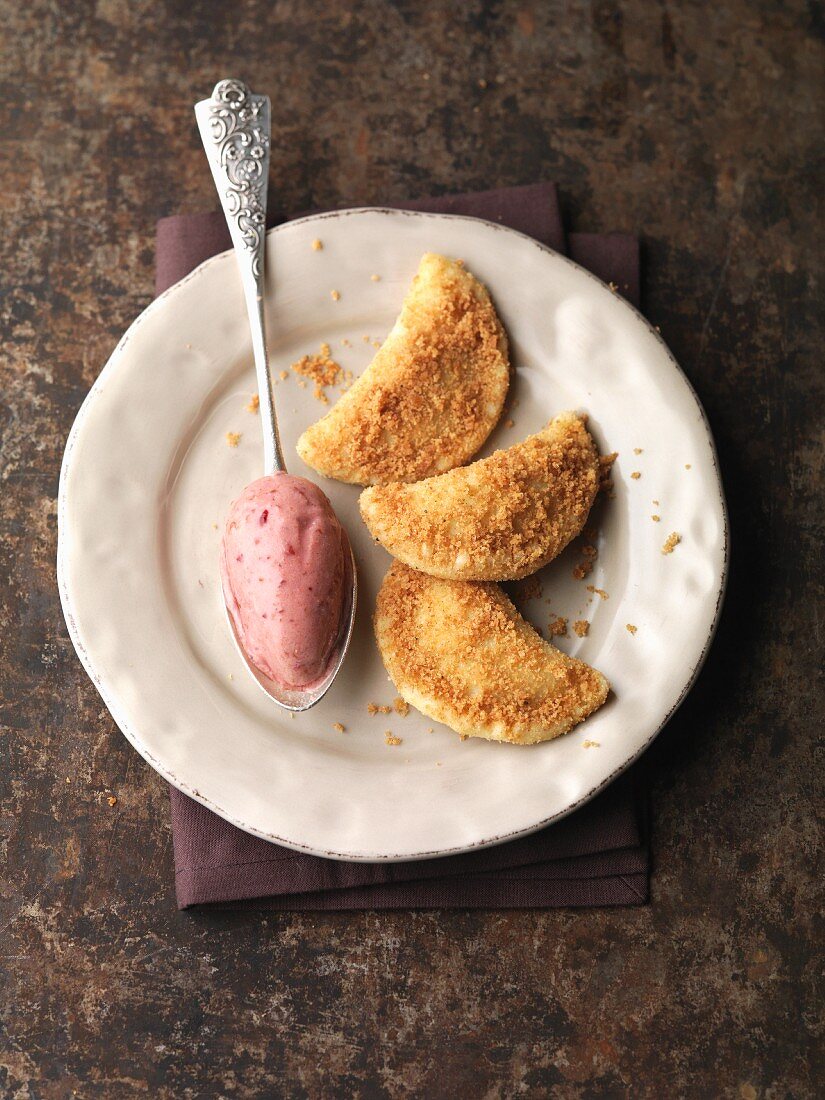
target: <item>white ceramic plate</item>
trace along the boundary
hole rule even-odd
[[[599,559],[587,581],[574,580],[572,548],[543,572],[544,595],[525,610],[544,631],[556,614],[591,622],[588,636],[556,639],[560,648],[597,666],[613,684],[609,703],[565,738],[528,748],[460,738],[417,713],[368,716],[367,703],[389,704],[395,697],[374,642],[370,621],[376,592],[391,559],[368,536],[357,511],[358,488],[324,480],[323,485],[350,534],[359,565],[360,607],[352,649],[336,683],[318,707],[293,719],[267,700],[240,665],[223,616],[217,566],[219,537],[229,502],[262,471],[259,422],[245,407],[256,388],[239,278],[230,252],[210,260],[154,302],[127,331],[81,408],[67,445],[60,486],[58,572],[64,611],[76,650],[119,726],[140,754],[170,782],[244,830],[300,850],[352,860],[414,859],[490,845],[536,829],[585,802],[640,754],[686,695],[709,646],[723,595],[728,528],[713,442],[699,401],[660,338],[634,309],[587,272],[519,233],[475,219],[359,209],[302,219],[269,233],[267,321],[275,373],[326,341],[343,367],[362,370],[388,331],[425,250],[461,257],[491,291],[510,338],[516,371],[512,428],[501,424],[482,453],[518,441],[565,408],[585,409],[602,452],[618,450],[615,497],[597,510]],[[325,410],[292,373],[275,391],[290,470],[315,479],[295,454],[296,437]],[[660,550],[672,530],[683,539],[670,556]],[[226,445],[226,432],[243,433],[237,449]],[[402,739],[400,747],[385,744],[386,729]],[[588,583],[608,593],[607,600],[586,589]]]

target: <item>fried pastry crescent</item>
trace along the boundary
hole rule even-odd
[[[423,256],[396,323],[368,368],[327,414],[303,433],[296,446],[302,459],[319,473],[342,481],[364,485],[414,481],[444,472],[467,461],[479,449],[500,417],[509,382],[508,340],[485,287],[459,263],[430,252]]]
[[[400,695],[425,714],[462,734],[517,744],[533,744],[563,735],[603,704],[610,688],[606,679],[592,667],[566,655],[542,639],[495,584],[436,579],[394,561],[379,591],[374,622],[377,640],[384,664]]]
[[[599,478],[598,453],[580,415],[564,412],[540,432],[515,445],[469,465],[411,485],[397,483],[365,489],[360,498],[361,514],[371,534],[397,559],[417,569],[445,579],[502,580],[523,578],[549,562],[582,530],[598,490]]]

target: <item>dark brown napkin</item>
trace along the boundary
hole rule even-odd
[[[328,910],[396,908],[493,908],[626,905],[644,904],[648,897],[649,861],[645,799],[632,772],[567,818],[531,836],[485,850],[440,859],[403,863],[349,863],[295,853],[242,832],[176,789],[170,788],[178,907],[208,904],[232,908],[248,904],[279,910]],[[539,184],[470,194],[419,200],[404,205],[408,209],[467,214],[506,224],[572,257],[607,282],[612,282],[630,302],[639,303],[639,252],[637,238],[621,234],[599,235],[578,233],[565,237],[555,184]],[[163,218],[157,226],[156,289],[159,294],[210,256],[231,246],[222,213],[209,213]]]

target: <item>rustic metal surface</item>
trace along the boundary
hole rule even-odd
[[[818,880],[816,693],[818,629],[815,580],[821,552],[817,423],[822,374],[815,294],[822,263],[816,248],[822,54],[820,4],[803,0],[471,2],[251,3],[1,0],[2,263],[0,622],[3,733],[0,1096],[360,1096],[657,1096],[808,1097],[815,1093]],[[651,906],[642,910],[298,915],[179,914],[174,907],[167,790],[118,733],[72,652],[54,591],[55,500],[62,445],[79,404],[121,332],[151,298],[156,216],[214,205],[190,109],[231,68],[241,42],[251,59],[241,76],[273,98],[273,171],[285,209],[400,200],[415,195],[553,178],[560,181],[575,228],[640,231],[646,243],[646,308],[694,382],[716,431],[733,520],[734,566],[727,612],[708,668],[687,706],[649,754],[656,860]]]

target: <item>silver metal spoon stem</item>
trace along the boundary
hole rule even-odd
[[[217,83],[210,98],[195,105],[197,123],[230,233],[240,272],[249,319],[258,386],[264,451],[264,473],[269,474],[286,471],[275,410],[265,334],[264,297],[267,187],[270,151],[271,113],[269,97],[253,94],[242,81],[228,79]]]

